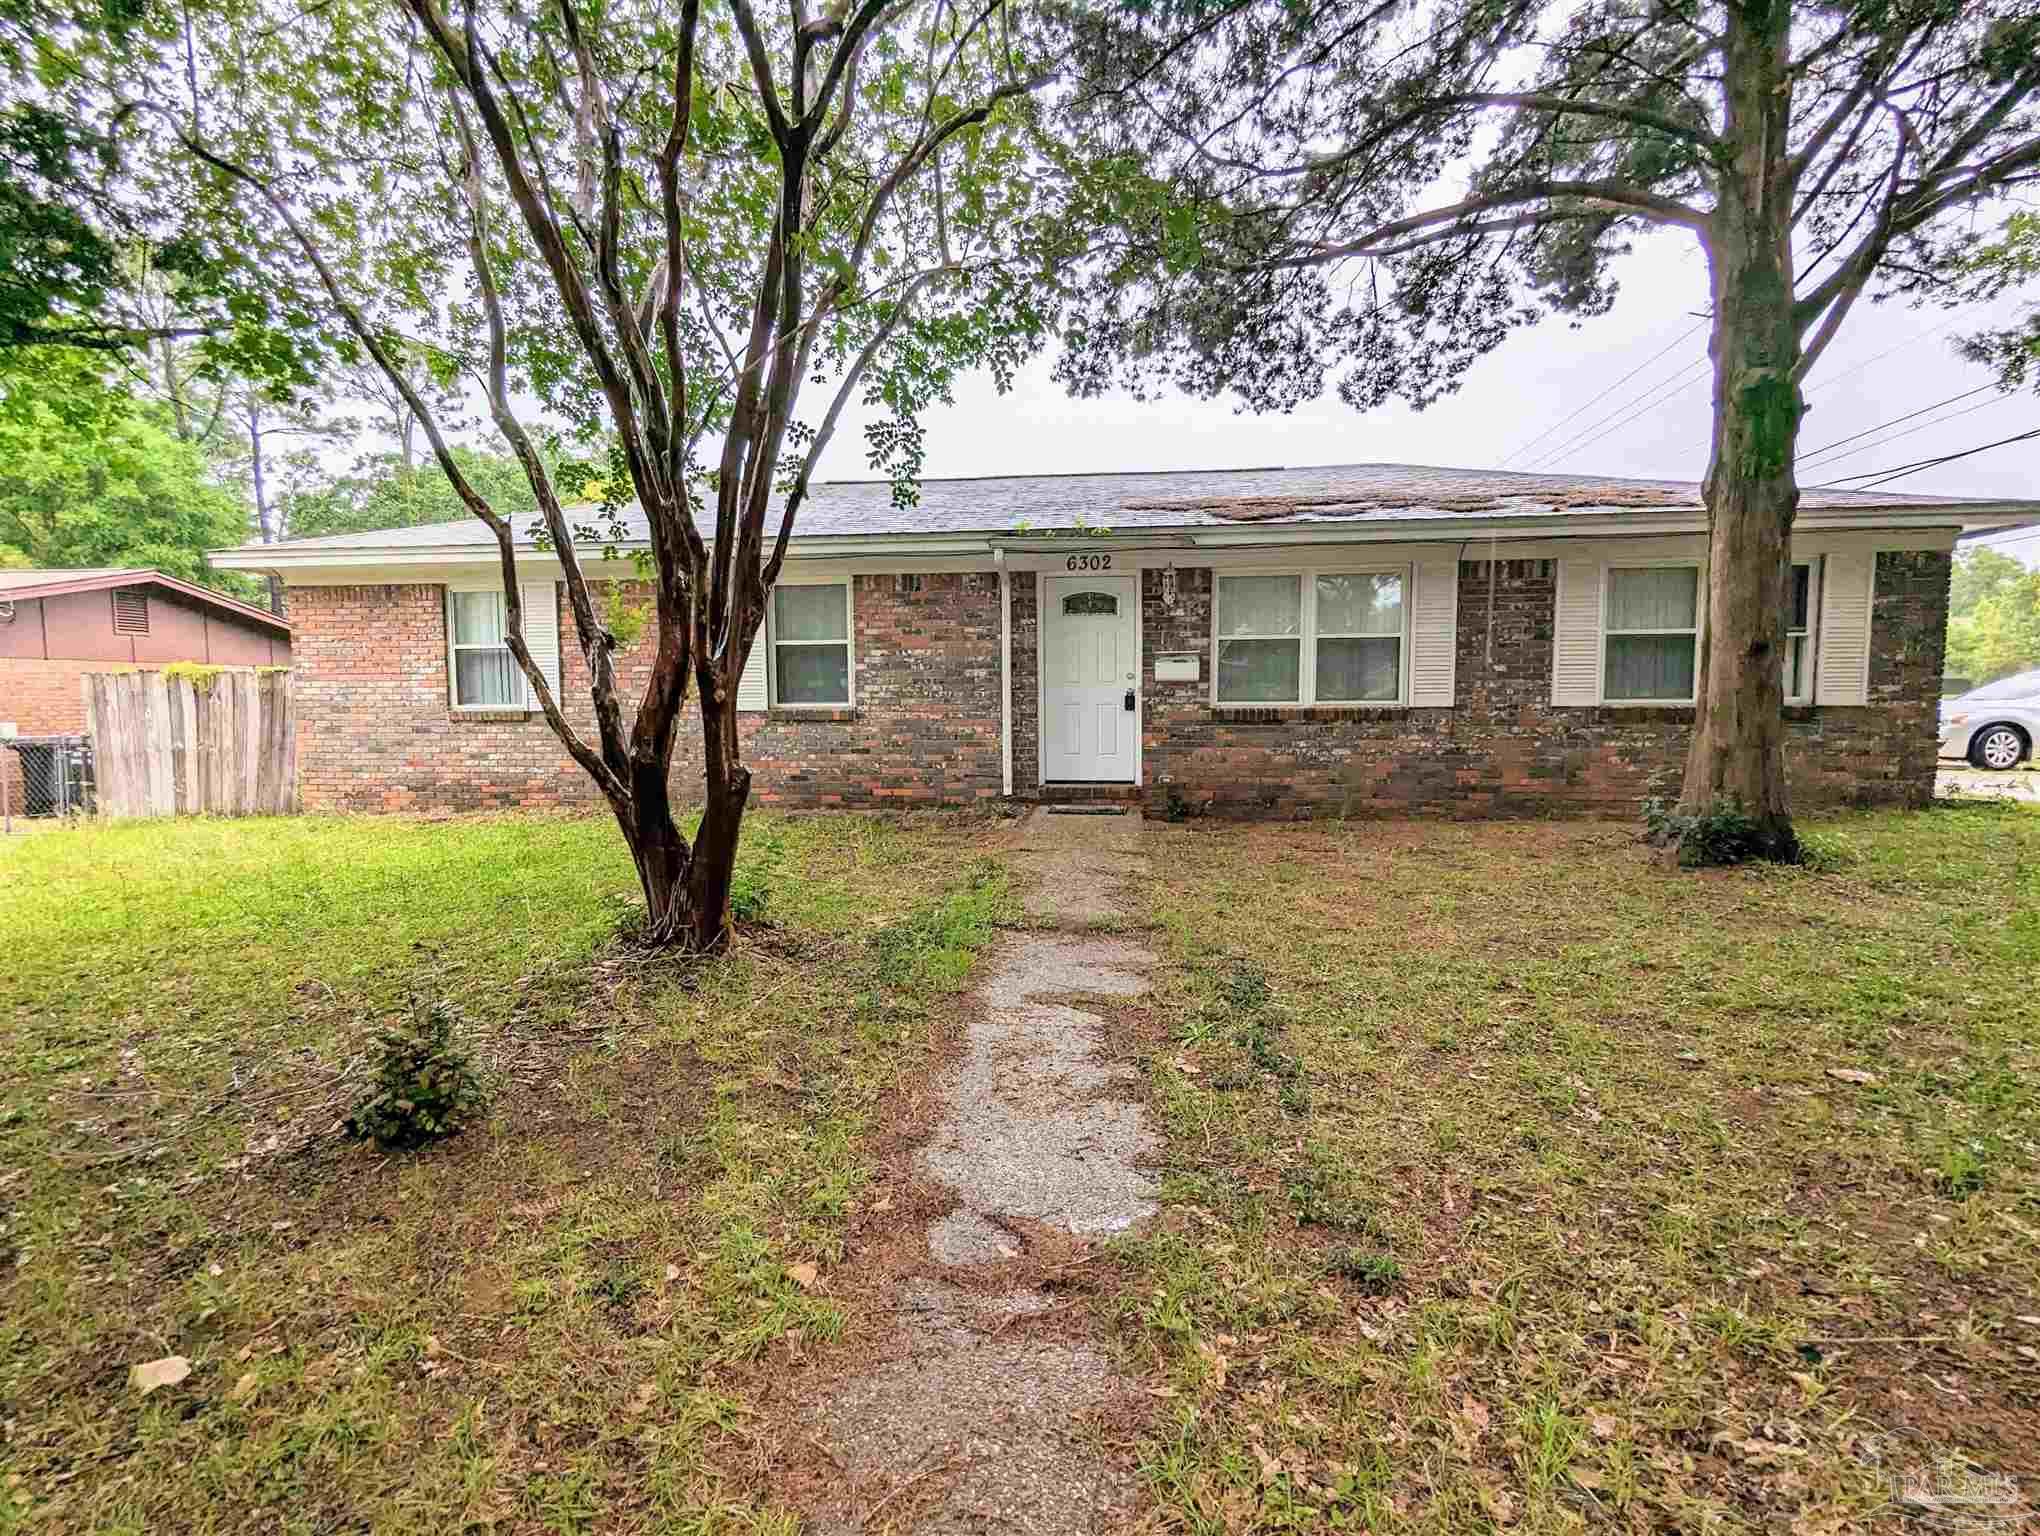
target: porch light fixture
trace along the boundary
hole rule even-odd
[[[1163,612],[1174,617],[1178,611],[1177,576],[1172,563],[1165,566],[1160,575],[1160,593]]]

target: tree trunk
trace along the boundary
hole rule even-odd
[[[691,850],[673,819],[668,776],[671,762],[642,765],[632,775],[631,808],[617,810],[617,819],[632,854],[647,905],[645,942],[658,947],[674,946],[694,953],[712,953],[726,946],[730,935],[729,898],[751,776],[738,759],[735,713],[732,703],[704,698],[701,702],[707,775],[703,816]]]
[[[1681,811],[1696,815],[1723,801],[1737,801],[1756,825],[1756,856],[1790,860],[1798,851],[1789,808],[1783,750],[1782,663],[1790,536],[1799,495],[1793,462],[1803,405],[1795,375],[1801,347],[1794,317],[1790,227],[1793,193],[1787,161],[1790,85],[1787,69],[1790,7],[1779,3],[1768,14],[1760,7],[1727,6],[1726,135],[1733,156],[1720,175],[1720,196],[1705,240],[1712,288],[1713,438],[1705,491],[1710,527],[1707,597],[1695,726],[1681,796]]]

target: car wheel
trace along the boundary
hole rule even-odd
[[[2026,743],[2023,737],[2014,727],[2007,725],[1994,725],[1978,733],[1972,740],[1969,755],[1971,762],[1980,769],[2005,770],[2016,767],[2025,755]]]

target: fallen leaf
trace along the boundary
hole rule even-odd
[[[1827,1068],[1826,1075],[1835,1080],[1856,1085],[1874,1085],[1878,1080],[1874,1073],[1858,1069],[1836,1068]]]
[[[131,1385],[144,1397],[161,1387],[180,1383],[190,1375],[189,1361],[183,1356],[170,1356],[131,1367]]]
[[[246,1372],[238,1379],[228,1393],[229,1400],[236,1402],[244,1401],[255,1394],[258,1384],[258,1378],[256,1372]]]
[[[1598,1413],[1591,1415],[1590,1424],[1595,1437],[1606,1440],[1615,1438],[1618,1430],[1618,1423],[1612,1416]]]
[[[1490,1424],[1490,1415],[1484,1404],[1469,1395],[1462,1398],[1461,1412],[1475,1430],[1484,1432]]]
[[[669,1263],[665,1269],[665,1278],[668,1283],[677,1281],[681,1275],[681,1270],[678,1265]]]
[[[803,1262],[786,1266],[786,1272],[803,1290],[812,1290],[817,1283],[818,1273],[816,1266],[812,1263]]]
[[[1603,1485],[1603,1478],[1594,1468],[1574,1466],[1568,1469],[1568,1475],[1575,1484],[1585,1489],[1600,1489]]]
[[[871,1205],[871,1209],[874,1214],[889,1211],[893,1205],[893,1198],[889,1194],[881,1197]]]

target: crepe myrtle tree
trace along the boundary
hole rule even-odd
[[[1049,320],[1033,280],[1052,264],[1035,246],[1025,143],[1030,98],[1048,79],[1035,17],[1007,0],[865,0],[820,11],[799,0],[768,16],[747,0],[475,0],[458,13],[430,0],[336,0],[326,8],[281,7],[273,31],[288,38],[291,74],[249,67],[239,52],[267,33],[242,12],[201,16],[191,39],[200,63],[188,87],[150,101],[203,171],[237,187],[275,261],[313,274],[338,336],[374,362],[410,414],[463,505],[494,534],[505,596],[507,645],[551,729],[602,792],[636,861],[650,942],[710,951],[726,940],[729,885],[750,787],[735,714],[738,686],[820,456],[857,391],[881,409],[871,454],[907,499],[921,454],[916,415],[963,368],[990,365],[1003,381]],[[558,560],[592,702],[592,732],[571,717],[528,648],[513,523],[478,487],[406,365],[422,347],[457,359],[484,381],[491,417],[531,484],[541,541]],[[649,671],[633,712],[616,678],[616,643],[576,543],[621,544],[631,504],[648,528],[640,567],[652,589]],[[609,452],[603,514],[572,513],[544,434],[523,419],[534,396]],[[691,701],[700,732],[706,804],[692,840],[678,827],[670,785],[677,737]],[[818,420],[799,415],[805,385],[831,386]]]
[[[1102,152],[1088,163],[1082,193],[1124,230],[1071,326],[1061,374],[1080,392],[1159,376],[1200,394],[1234,390],[1253,408],[1286,409],[1318,392],[1335,365],[1343,398],[1364,409],[1396,395],[1425,406],[1512,331],[1551,313],[1600,314],[1616,295],[1611,265],[1637,231],[1666,227],[1694,239],[1706,260],[1714,422],[1704,489],[1711,533],[1706,648],[1680,810],[1695,814],[1733,797],[1756,822],[1753,853],[1789,859],[1796,851],[1784,777],[1780,657],[1804,379],[1865,293],[1931,289],[1957,269],[1979,205],[2040,179],[2040,12],[2027,0],[1225,0],[1160,0],[1090,16],[1074,110]]]

